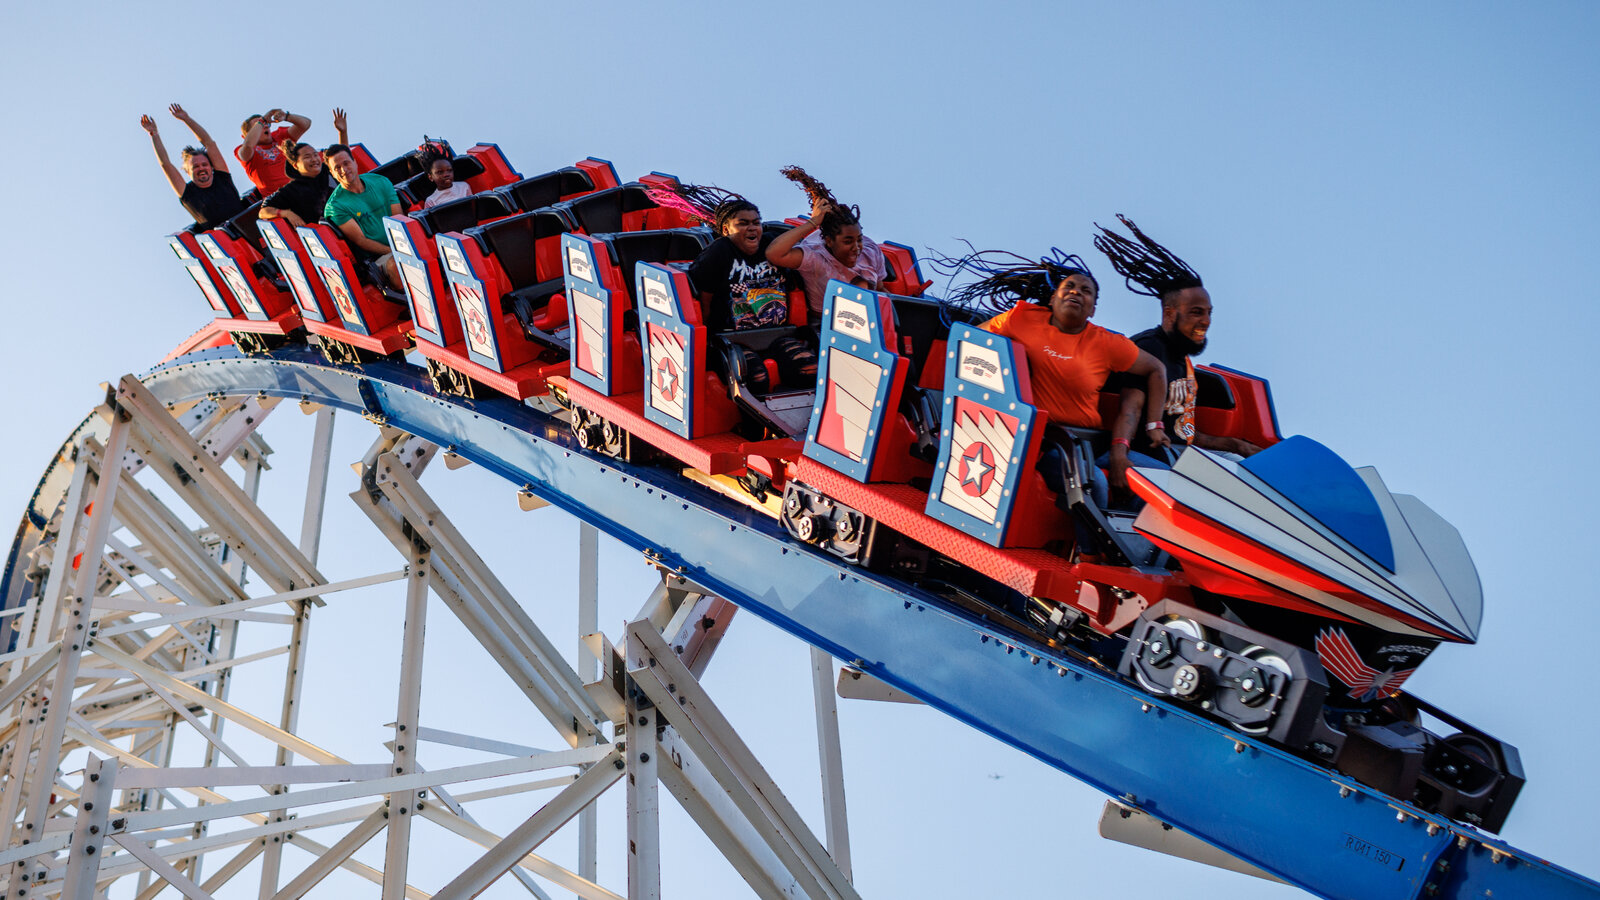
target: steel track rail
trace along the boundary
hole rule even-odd
[[[259,395],[315,402],[355,412],[433,441],[521,486],[805,641],[1135,807],[1322,897],[1375,900],[1451,897],[1600,898],[1599,883],[1206,720],[894,580],[852,568],[790,540],[777,522],[667,472],[585,453],[560,419],[508,400],[441,398],[415,366],[389,363],[332,367],[309,347],[288,347],[267,356],[243,357],[231,348],[193,353],[158,366],[141,379],[167,405],[209,397]],[[65,488],[64,455],[79,435],[98,426],[92,417],[81,426],[42,478],[8,557],[0,598],[9,607],[21,595],[17,562],[37,538]]]

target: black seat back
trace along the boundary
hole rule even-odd
[[[1196,405],[1200,407],[1228,410],[1234,409],[1237,402],[1231,387],[1226,379],[1221,374],[1196,367],[1195,372],[1197,387]],[[1176,377],[1169,372],[1169,378]]]
[[[413,218],[421,224],[425,234],[429,236],[445,232],[462,231],[490,220],[512,215],[516,210],[508,208],[504,198],[491,192],[484,192],[444,203],[412,214]]]
[[[402,156],[381,164],[371,170],[371,173],[381,175],[394,184],[398,184],[421,172],[420,160],[416,156],[414,152]]]
[[[264,248],[259,229],[259,214],[262,202],[258,200],[227,220],[219,226],[222,231],[237,239],[245,240],[258,250],[264,252]]]
[[[636,182],[596,192],[558,204],[556,208],[563,210],[576,230],[591,235],[623,232],[623,215],[627,213],[658,208],[659,204],[650,198],[644,186]]]
[[[594,235],[606,243],[627,287],[630,296],[634,295],[635,264],[639,262],[661,263],[693,260],[712,240],[709,229],[701,227],[685,229],[669,229]]]
[[[570,230],[566,219],[548,209],[518,214],[486,224],[467,228],[464,233],[468,237],[476,240],[483,251],[494,255],[510,281],[513,289],[534,285],[540,281],[537,250],[539,239],[555,237]]]
[[[892,296],[892,304],[895,315],[895,329],[900,341],[895,350],[911,363],[906,377],[908,384],[914,385],[919,382],[922,370],[935,341],[942,340],[948,336],[949,328],[943,320],[939,300],[899,296]]]
[[[592,179],[588,173],[576,167],[568,167],[495,188],[495,192],[504,195],[515,209],[529,211],[548,207],[557,203],[564,197],[591,191],[595,188]]]

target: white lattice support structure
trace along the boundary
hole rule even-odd
[[[627,867],[627,897],[645,900],[674,892],[661,883],[663,796],[681,805],[761,898],[852,897],[836,725],[830,690],[816,689],[828,849],[799,817],[698,683],[737,612],[736,606],[657,564],[661,581],[615,644],[599,631],[599,532],[584,525],[577,541],[579,653],[569,661],[418,479],[439,447],[384,425],[356,468],[362,484],[350,497],[400,557],[330,582],[317,565],[338,551],[323,541],[324,503],[333,471],[333,410],[301,406],[316,415],[296,540],[257,504],[269,448],[255,430],[279,402],[269,398],[215,398],[170,411],[130,376],[109,395],[96,424],[62,456],[53,526],[30,551],[36,588],[0,622],[17,630],[17,646],[0,663],[0,900],[70,897],[257,897],[263,900],[342,895],[351,876],[371,883],[386,900],[428,900],[411,853],[447,834],[474,844],[433,897],[469,897],[511,872],[536,900],[557,889],[588,900],[621,900],[623,894],[598,884],[597,799],[624,782],[627,845],[611,848]],[[315,609],[385,597],[371,615],[402,616],[393,727],[384,743],[345,755],[302,725],[301,701],[313,687],[309,631]],[[479,644],[482,666],[504,673],[528,704],[507,714],[551,729],[553,752],[486,734],[458,734],[431,727],[422,700],[428,605],[435,596]],[[523,798],[522,824],[503,834],[483,826],[471,810],[495,798]],[[488,753],[489,761],[424,768],[423,743]],[[569,868],[536,852],[564,827],[576,830],[577,858]],[[269,691],[231,689],[270,670]],[[832,680],[832,660],[813,659],[818,686]],[[528,511],[547,507],[525,487],[517,500]],[[329,634],[318,652],[338,652],[337,636]],[[240,644],[255,628],[274,637]]]

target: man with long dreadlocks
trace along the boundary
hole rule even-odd
[[[887,277],[886,261],[876,243],[862,233],[858,207],[841,205],[824,184],[795,165],[779,170],[785,177],[801,186],[811,203],[812,214],[808,221],[778,237],[767,249],[767,259],[778,266],[799,271],[804,282],[808,308],[814,321],[821,318],[828,280],[837,279],[875,290]]]
[[[1164,363],[1168,377],[1162,396],[1161,418],[1146,417],[1152,425],[1158,422],[1176,451],[1190,445],[1249,457],[1261,448],[1243,440],[1199,433],[1195,425],[1195,408],[1198,391],[1192,358],[1205,350],[1212,312],[1211,299],[1199,274],[1186,262],[1142,232],[1131,220],[1119,214],[1118,219],[1129,229],[1132,239],[1097,224],[1101,233],[1094,238],[1095,247],[1107,256],[1132,292],[1161,299],[1162,323],[1131,338],[1138,347]],[[1166,466],[1144,454],[1154,451],[1150,440],[1135,430],[1140,408],[1148,405],[1149,387],[1130,379],[1123,382],[1121,410],[1113,429],[1113,444],[1108,461],[1112,484],[1121,490],[1126,488],[1126,471],[1132,464]]]

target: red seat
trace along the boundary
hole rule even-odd
[[[231,318],[241,316],[242,312],[232,294],[225,286],[212,268],[208,257],[200,247],[195,233],[185,230],[168,236],[169,245],[188,274],[202,292],[213,311],[219,317]]]
[[[545,345],[530,340],[521,322],[507,306],[508,291],[504,273],[479,242],[457,232],[435,236],[445,288],[436,304],[441,327],[440,336],[454,338],[443,342],[420,341],[416,347],[428,361],[430,373],[438,389],[471,394],[471,382],[479,382],[519,400],[545,392],[548,376],[566,373],[565,348],[553,341]],[[564,323],[565,303],[553,302],[546,305],[560,311],[559,316],[540,317],[538,324],[554,332]],[[454,314],[459,326],[455,334],[444,334],[441,324]]]
[[[304,323],[308,330],[320,336],[382,355],[394,353],[405,348],[409,341],[410,321],[404,318],[406,307],[402,304],[385,299],[378,288],[360,281],[353,256],[345,242],[330,225],[319,224],[297,228],[313,267],[331,299],[338,319],[320,322],[308,320]]]
[[[260,230],[265,246],[283,274],[296,301],[299,313],[303,320],[318,322],[337,321],[337,313],[325,286],[315,272],[311,258],[294,226],[282,219],[260,220]]]
[[[292,296],[262,275],[262,257],[248,241],[233,237],[219,229],[201,234],[196,241],[219,279],[236,301],[229,308],[238,309],[241,314],[228,319],[225,326],[228,330],[282,335],[299,327],[300,321]]]

